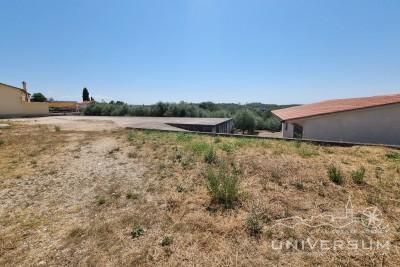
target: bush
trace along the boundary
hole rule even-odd
[[[0,146],[5,144],[5,141],[1,139],[0,140]]]
[[[336,165],[331,164],[328,168],[328,176],[330,180],[336,184],[340,185],[343,184],[344,181],[343,176],[340,169],[335,166]]]
[[[212,169],[208,171],[206,176],[207,182],[207,187],[214,201],[220,204],[223,204],[225,208],[232,208],[236,202],[239,198],[239,182],[236,171],[230,172],[232,173],[228,172],[227,168],[223,166],[224,167],[220,167],[216,171]]]
[[[131,235],[133,239],[135,239],[143,235],[144,235],[145,231],[144,230],[141,226],[135,226],[131,232]]]
[[[354,182],[354,183],[359,184],[363,184],[364,182],[365,171],[366,171],[364,167],[363,166],[361,167],[357,170],[352,172],[351,175]]]
[[[257,236],[262,233],[263,223],[256,215],[252,214],[253,215],[249,215],[246,220],[246,228],[249,233],[253,236]]]
[[[54,129],[55,127],[55,132],[60,132],[61,130],[60,126],[55,126]]]
[[[254,133],[254,132],[256,125],[256,121],[255,116],[251,111],[247,109],[244,109],[237,112],[234,118],[234,123],[235,127],[243,131],[243,135],[246,130],[250,134]]]
[[[211,148],[207,151],[206,152],[204,156],[204,161],[209,164],[213,164],[217,162],[217,155],[214,149],[212,148]]]

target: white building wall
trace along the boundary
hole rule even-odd
[[[310,139],[332,141],[340,141],[366,143],[387,144],[400,145],[400,104],[395,104],[378,107],[357,110],[337,113],[291,121],[290,124],[297,123],[303,127],[303,139]]]

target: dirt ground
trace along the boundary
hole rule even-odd
[[[327,147],[293,142],[256,140],[202,136],[182,133],[164,133],[149,131],[129,131],[104,123],[102,130],[78,127],[71,130],[67,125],[34,123],[14,120],[10,129],[0,130],[0,266],[271,266],[400,266],[400,158],[397,151],[379,147]],[[226,208],[214,202],[207,187],[205,175],[209,169],[219,168],[224,161],[238,174],[240,196],[233,207]],[[321,226],[297,224],[291,220],[310,218],[319,220],[329,214],[342,214],[350,198],[357,222],[363,222],[363,211],[373,207],[378,211],[379,229],[373,228],[378,224],[357,224],[344,229],[330,226],[331,221]],[[384,248],[353,248],[347,246],[325,250],[321,247],[300,249],[300,245],[277,248],[276,243],[309,240],[348,240],[389,242]],[[340,170],[344,181],[336,184],[326,174],[332,164]],[[352,173],[362,166],[366,169],[363,183],[356,183]],[[215,152],[215,159],[209,156],[210,149]]]
[[[36,125],[56,125],[65,130],[94,131],[113,130],[117,129],[132,128],[167,130],[178,131],[186,131],[186,130],[168,125],[168,123],[185,124],[216,124],[226,120],[221,118],[195,118],[181,117],[177,118],[173,117],[129,117],[107,116],[51,116],[47,117],[28,118],[12,119],[9,121],[20,122],[24,122],[25,124]],[[5,122],[8,120],[2,120]]]

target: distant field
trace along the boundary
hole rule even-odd
[[[14,122],[11,129],[1,130],[0,139],[0,266],[270,266],[400,266],[400,152],[380,147],[331,147],[275,140],[257,140],[203,136],[185,133],[166,133],[151,131],[133,131],[111,128],[102,131],[61,128],[54,125],[40,125]],[[390,244],[382,248],[354,249],[347,244],[331,246],[334,241],[353,240],[366,243],[371,240]],[[300,245],[277,248],[277,244],[296,240],[329,241],[328,249]],[[345,206],[351,200],[353,224],[349,225],[339,215],[345,215]],[[324,221],[328,214],[334,214],[340,222]],[[300,219],[310,219],[310,225],[296,223]],[[368,221],[370,214],[376,214],[375,221]]]

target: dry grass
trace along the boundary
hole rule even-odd
[[[0,266],[76,266],[245,266],[258,265],[393,266],[399,266],[400,214],[400,162],[392,150],[376,147],[326,147],[291,142],[239,139],[144,131],[84,132],[57,130],[53,127],[14,125],[12,129],[4,130],[0,136],[3,143],[0,147]],[[274,227],[274,222],[279,219],[297,215],[303,218],[342,210],[349,196],[358,210],[372,205],[380,209],[389,231],[374,237],[391,241],[391,250],[362,252],[345,250],[321,252],[299,251],[288,249],[278,251],[271,249],[271,240],[322,238],[332,240],[343,238],[367,239],[372,235],[361,231],[345,231],[339,233],[331,229],[298,227],[294,229]],[[217,168],[221,162],[233,166],[239,179],[240,191],[239,201],[230,209],[213,202],[206,185],[205,175],[210,167]],[[344,180],[342,184],[334,184],[326,173],[332,164],[341,170]],[[365,170],[362,184],[354,183],[351,174],[362,166]]]

